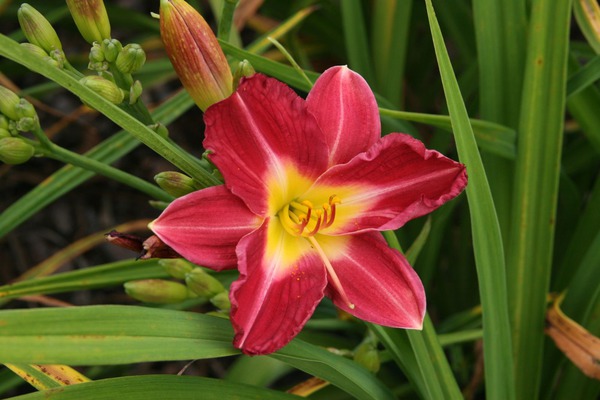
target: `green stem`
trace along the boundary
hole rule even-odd
[[[34,141],[27,140],[28,143],[35,147],[37,154],[41,154],[50,158],[82,168],[99,174],[107,177],[143,192],[153,198],[167,202],[173,200],[173,197],[168,194],[158,187],[144,180],[106,164],[70,151],[52,143],[48,140],[47,144],[42,145]]]
[[[237,6],[239,0],[224,0],[222,12],[218,28],[218,38],[228,42],[232,25],[234,11]]]

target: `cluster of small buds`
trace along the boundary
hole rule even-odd
[[[20,164],[29,160],[35,153],[33,146],[18,136],[19,132],[28,132],[39,128],[39,119],[33,105],[10,90],[0,85],[0,161],[7,164]]]
[[[51,65],[61,68],[65,66],[66,57],[63,51],[61,42],[55,30],[45,17],[38,11],[27,3],[23,3],[18,10],[18,20],[22,30],[29,43],[24,48],[45,60]]]
[[[131,75],[140,69],[146,61],[146,54],[139,44],[130,44],[123,46],[118,40],[111,38],[111,27],[103,0],[67,0],[67,5],[78,29],[84,39],[92,45],[89,54],[89,60],[88,69],[98,73],[98,77],[87,77],[82,79],[81,83],[89,87],[113,103],[118,104],[128,98],[130,104],[134,104],[142,94],[142,87],[140,81],[134,81]],[[24,49],[28,52],[47,61],[51,65],[62,68],[68,63],[62,48],[61,42],[56,32],[48,20],[38,11],[26,3],[19,8],[18,15],[19,22],[28,42],[22,44]]]
[[[186,284],[175,281],[162,279],[147,279],[128,282],[124,284],[126,293],[134,299],[145,302],[159,304],[169,304],[176,303],[193,298],[205,298],[220,310],[226,312],[230,309],[230,304],[227,291],[221,282],[201,268],[183,259],[178,259],[161,259],[159,263],[169,275],[176,279],[183,280]]]

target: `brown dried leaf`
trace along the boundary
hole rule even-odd
[[[592,334],[563,313],[560,308],[560,302],[563,298],[559,298],[547,312],[545,333],[549,335],[553,340],[558,348],[588,377],[600,380],[600,339]]]

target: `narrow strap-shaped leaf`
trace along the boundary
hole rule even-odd
[[[543,331],[547,295],[550,281],[561,153],[562,148],[570,20],[571,0],[533,0],[531,4],[531,13],[522,102],[519,127],[515,190],[513,205],[513,224],[511,234],[510,247],[507,252],[507,268],[514,357],[514,370],[516,393],[518,399],[537,399],[540,388],[544,338]]]
[[[451,119],[460,160],[466,165],[469,176],[469,182],[466,190],[473,234],[473,241],[483,314],[485,367],[486,391],[488,399],[514,399],[514,387],[512,369],[510,327],[508,317],[504,254],[500,230],[488,182],[464,104],[432,5],[430,0],[426,1],[430,27],[447,103]]]
[[[374,83],[374,74],[371,65],[371,56],[368,45],[368,40],[364,15],[362,9],[362,2],[358,0],[347,0],[340,3],[347,52],[350,68],[362,75],[366,81],[372,84]]]
[[[6,400],[41,400],[45,399],[62,400],[95,400],[116,399],[139,400],[163,400],[168,399],[191,400],[201,399],[206,400],[240,399],[289,400],[297,399],[297,396],[273,390],[211,378],[173,375],[145,375],[113,378],[84,383],[77,385],[46,390],[20,396],[12,397]]]
[[[229,321],[222,318],[189,312],[128,306],[88,306],[84,307],[0,311],[0,363],[28,363],[83,365],[110,365],[149,361],[183,360],[221,357],[240,353],[232,345],[233,331]],[[295,338],[288,346],[271,356],[328,381],[360,399],[370,400],[393,399],[391,393],[384,384],[357,363]]]
[[[125,260],[87,268],[24,281],[8,285],[0,286],[0,301],[29,295],[61,293],[71,291],[115,286],[131,280],[170,277],[158,263],[158,259],[152,260]]]

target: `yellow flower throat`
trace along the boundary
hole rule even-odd
[[[323,204],[320,209],[315,209],[314,205],[308,200],[299,201],[295,200],[285,205],[277,214],[280,221],[286,232],[295,237],[302,237],[309,241],[318,254],[324,265],[328,273],[330,281],[337,289],[343,301],[352,309],[355,307],[346,294],[336,273],[331,263],[320,245],[314,236],[322,230],[330,226],[334,223],[336,215],[336,205],[341,203],[341,199],[336,195],[329,196],[328,202]]]

